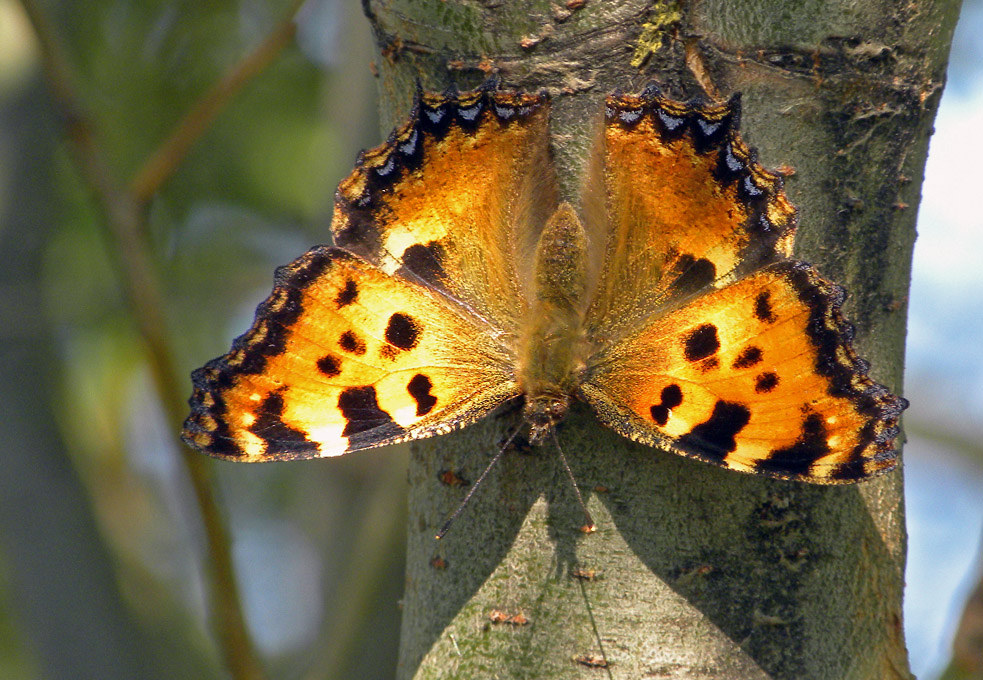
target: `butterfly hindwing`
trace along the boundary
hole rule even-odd
[[[634,440],[658,446],[733,469],[819,483],[849,482],[892,468],[897,460],[892,444],[898,433],[897,420],[906,403],[866,377],[867,363],[857,358],[851,346],[852,328],[841,316],[842,289],[822,279],[812,266],[789,260],[773,264],[728,286],[704,295],[678,310],[657,319],[595,356],[581,392],[605,424]]]
[[[494,342],[484,323],[453,307],[430,289],[388,275],[356,255],[340,249],[321,246],[278,271],[274,291],[259,308],[252,328],[235,342],[231,351],[193,373],[192,413],[185,424],[184,440],[212,455],[246,462],[330,456],[445,432],[475,420],[518,392],[508,352]]]

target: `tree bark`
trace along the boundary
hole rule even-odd
[[[630,443],[600,426],[586,408],[576,408],[558,433],[599,529],[588,536],[577,531],[583,518],[554,451],[547,447],[505,457],[444,541],[434,542],[435,530],[461,497],[460,489],[438,483],[438,473],[448,469],[473,482],[519,416],[505,411],[461,432],[412,445],[407,575],[399,678],[555,677],[776,678],[910,678],[901,617],[905,541],[901,471],[848,487],[820,487],[737,474]],[[418,80],[428,89],[475,86],[495,71],[508,89],[547,90],[553,95],[552,144],[566,199],[578,192],[602,97],[613,90],[638,91],[652,78],[676,98],[744,92],[743,134],[768,168],[788,163],[797,171],[785,188],[801,212],[796,254],[852,291],[844,310],[857,326],[857,347],[873,364],[872,376],[897,392],[901,388],[906,302],[917,203],[930,130],[941,90],[959,0],[836,0],[789,4],[781,0],[547,3],[364,0],[376,36],[384,131],[404,119]]]

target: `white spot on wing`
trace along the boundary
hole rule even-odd
[[[660,109],[658,112],[661,121],[668,130],[673,131],[681,125],[683,124],[684,120],[683,118],[672,116]]]
[[[382,166],[375,169],[377,176],[385,176],[389,174],[393,171],[394,167],[394,161],[391,153],[387,159],[386,163]]]
[[[416,413],[417,411],[417,407],[415,403],[413,404],[398,408],[390,412],[391,417],[396,423],[405,428],[410,426],[421,419]]]
[[[266,442],[259,437],[248,430],[245,430],[236,434],[237,442],[247,458],[258,458],[266,453]]]
[[[763,191],[753,183],[750,175],[744,178],[744,183],[746,192],[752,197],[756,197],[762,195]]]
[[[398,146],[400,152],[407,156],[412,155],[415,151],[418,138],[418,131],[414,128],[409,138]]]
[[[462,108],[458,111],[459,115],[464,119],[468,121],[474,121],[480,113],[481,109],[481,105],[475,105],[466,109]]]
[[[725,164],[730,171],[735,173],[741,170],[743,166],[740,160],[734,154],[732,145],[728,144],[726,150],[724,157]]]
[[[706,136],[710,136],[714,134],[721,126],[721,122],[714,122],[712,123],[701,118],[698,119],[698,124],[702,132]]]
[[[512,107],[500,105],[495,105],[495,112],[498,117],[504,120],[509,120],[515,115],[515,111]]]

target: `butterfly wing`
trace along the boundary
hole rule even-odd
[[[802,262],[786,261],[769,266],[729,286],[711,292],[657,320],[595,357],[581,392],[603,422],[629,438],[738,470],[819,483],[849,482],[895,467],[894,441],[898,433],[898,417],[908,403],[866,377],[867,366],[851,348],[852,328],[839,313],[843,290],[822,279],[814,268]]]
[[[329,456],[444,433],[478,419],[500,403],[518,394],[509,349],[498,344],[475,319],[451,306],[436,292],[389,275],[348,251],[321,246],[277,271],[275,290],[258,309],[254,325],[234,343],[230,352],[193,373],[192,411],[184,426],[184,441],[213,456],[248,462]]]
[[[755,153],[744,144],[736,132],[740,116],[739,98],[720,104],[691,106],[662,97],[653,87],[639,95],[608,96],[601,152],[602,177],[594,177],[594,182],[605,187],[606,248],[602,272],[587,320],[589,335],[608,342],[624,336],[653,315],[673,310],[707,289],[723,286],[762,266],[790,255],[795,226],[795,210],[783,194],[781,178],[757,165]]]
[[[338,186],[332,228],[336,245],[352,251],[388,272],[438,289],[501,332],[516,335],[529,295],[524,287],[530,279],[531,260],[540,231],[556,205],[556,185],[548,148],[548,99],[539,96],[481,89],[457,95],[419,94],[407,123],[392,134],[385,144],[362,154],[353,173]]]
[[[852,481],[894,467],[899,414],[908,403],[866,377],[867,365],[852,349],[852,328],[841,316],[842,289],[824,280],[813,267],[790,259],[796,212],[786,199],[780,177],[763,169],[737,133],[738,101],[714,105],[685,105],[648,90],[640,96],[609,96],[603,144],[603,158],[608,244],[596,295],[587,315],[587,328],[593,349],[580,391],[604,423],[629,438],[734,469],[820,483]]]
[[[514,375],[516,337],[528,302],[521,282],[539,232],[555,202],[555,184],[548,155],[548,103],[545,97],[482,89],[457,95],[419,94],[407,123],[393,132],[385,143],[360,155],[352,174],[338,186],[332,230],[337,248],[318,248],[279,271],[273,294],[259,307],[253,327],[233,344],[232,351],[193,373],[192,412],[185,425],[184,440],[214,456],[251,461],[321,457],[442,433],[476,420],[496,406],[519,393]]]

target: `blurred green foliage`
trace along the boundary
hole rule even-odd
[[[270,34],[292,9],[286,0],[141,1],[95,0],[85,3],[33,2],[46,19],[69,67],[79,110],[59,111],[45,93],[38,44],[20,3],[0,0],[0,259],[0,309],[0,387],[9,403],[24,403],[24,386],[36,386],[36,406],[8,413],[0,451],[20,477],[7,485],[55,494],[60,503],[19,504],[24,514],[3,516],[0,537],[0,678],[84,677],[65,673],[84,654],[128,657],[117,676],[223,678],[219,653],[208,628],[203,577],[204,550],[200,517],[180,458],[176,427],[166,419],[148,363],[147,349],[127,304],[104,216],[64,137],[66,116],[85,120],[116,184],[125,188],[183,117]],[[350,167],[358,149],[378,143],[371,35],[354,2],[311,0],[297,15],[298,36],[231,99],[141,213],[157,274],[163,285],[170,342],[182,385],[190,392],[189,371],[224,351],[249,324],[254,306],[270,291],[273,269],[327,238],[334,187]],[[403,568],[404,452],[398,448],[336,461],[253,467],[209,461],[227,525],[248,620],[270,678],[391,677],[395,662]],[[70,597],[50,584],[72,582],[107,605],[106,614]],[[31,519],[48,513],[52,521],[41,554]],[[48,571],[30,565],[62,550]],[[62,516],[78,517],[92,532],[65,524]],[[53,478],[40,461],[67,472]],[[96,650],[83,634],[107,641]],[[66,639],[52,641],[43,632],[56,630]],[[47,442],[31,432],[51,432]]]

